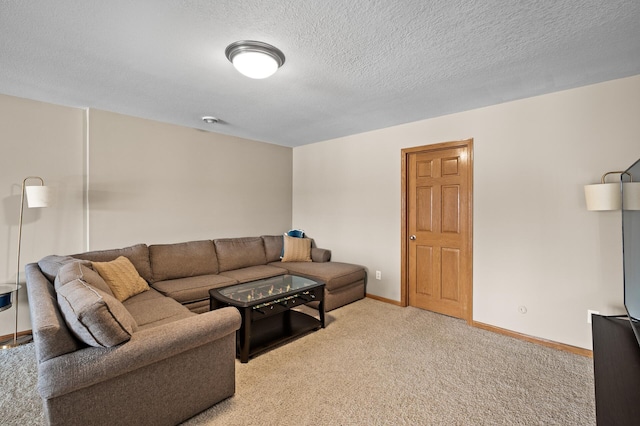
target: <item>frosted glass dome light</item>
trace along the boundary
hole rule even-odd
[[[278,49],[273,46],[262,42],[245,40],[231,43],[225,50],[225,55],[238,71],[249,78],[258,79],[266,78],[272,75],[284,64],[285,58],[283,53]]]

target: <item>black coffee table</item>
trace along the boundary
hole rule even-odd
[[[210,310],[231,305],[239,309],[243,322],[237,333],[237,352],[242,363],[247,363],[250,357],[305,333],[325,327],[324,296],[324,282],[293,275],[283,275],[210,290]],[[319,319],[291,308],[318,300]]]

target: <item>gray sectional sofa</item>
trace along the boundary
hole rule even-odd
[[[209,289],[290,273],[325,281],[325,307],[327,311],[365,297],[366,271],[362,266],[330,261],[331,251],[312,247],[311,262],[280,262],[283,246],[283,236],[246,237],[151,245],[141,244],[121,249],[95,251],[66,256],[50,256],[26,266],[26,280],[38,366],[38,386],[48,422],[53,425],[97,424],[137,424],[170,425],[180,423],[235,393],[235,339],[241,317],[235,308],[225,308],[209,312]],[[101,297],[102,310],[118,329],[115,337],[124,336],[125,342],[113,345],[104,342],[114,342],[91,330],[88,331],[89,345],[69,322],[69,307],[64,305],[66,295],[73,286]],[[91,268],[92,262],[110,262],[122,256],[127,258],[141,277],[149,284],[149,289],[120,302],[107,294],[110,288],[97,282],[101,278]]]

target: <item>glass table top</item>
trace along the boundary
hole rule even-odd
[[[221,295],[232,300],[243,303],[249,303],[278,296],[298,291],[303,291],[308,288],[323,284],[314,280],[298,276],[288,275],[282,275],[274,277],[245,283],[222,288],[216,291]]]

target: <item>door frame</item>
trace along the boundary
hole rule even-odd
[[[467,315],[466,320],[469,325],[473,324],[473,191],[473,138],[465,140],[446,142],[402,149],[401,154],[401,255],[401,296],[400,305],[406,307],[409,303],[408,297],[409,285],[408,267],[409,263],[408,212],[408,159],[410,154],[420,152],[433,151],[453,148],[463,146],[467,148],[468,154],[467,162],[468,172],[468,209],[467,216],[469,232],[467,238],[467,246],[469,249],[468,257],[464,259],[469,274],[467,282],[468,287],[466,292],[467,296]]]

